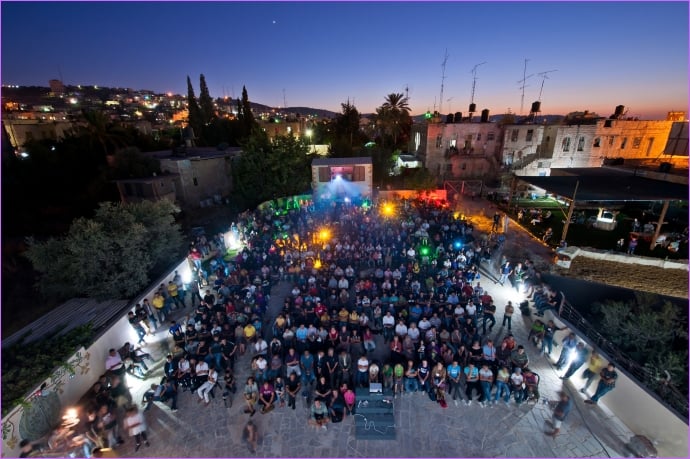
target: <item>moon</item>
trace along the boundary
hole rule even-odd
[[[276,24],[276,20],[273,20],[272,23],[275,24]]]

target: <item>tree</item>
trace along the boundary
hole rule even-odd
[[[252,134],[242,145],[242,153],[233,166],[234,186],[236,193],[243,201],[243,207],[253,207],[265,201],[279,197],[296,195],[309,191],[311,179],[311,171],[310,167],[313,156],[308,154],[309,145],[302,140],[292,136],[276,136],[271,143],[265,132],[257,127]]]
[[[376,109],[377,115],[377,124],[380,130],[380,138],[384,147],[390,143],[393,149],[404,147],[407,143],[412,124],[412,120],[410,116],[410,109],[408,103],[408,98],[399,93],[392,93],[387,95],[383,105]]]
[[[64,299],[75,296],[85,296],[100,299],[132,297],[148,284],[151,268],[169,263],[182,249],[182,238],[179,227],[173,220],[173,214],[180,211],[170,202],[165,200],[154,202],[146,201],[134,204],[101,203],[93,219],[79,218],[73,221],[66,236],[39,242],[27,238],[28,248],[26,255],[41,276],[37,286],[43,295],[51,298]]]
[[[194,135],[198,137],[202,135],[202,129],[204,124],[202,111],[198,104],[190,78],[187,75],[188,96],[187,94],[188,112],[188,123],[194,131]]]
[[[354,154],[354,146],[360,144],[362,140],[359,131],[360,114],[354,105],[348,100],[347,103],[341,103],[342,112],[337,115],[333,123],[333,138],[331,144],[331,156],[336,157],[352,157]]]
[[[203,125],[206,125],[212,121],[216,116],[213,101],[209,93],[208,87],[205,80],[205,77],[202,73],[200,76],[200,95],[198,100],[198,104],[200,109],[201,115],[201,120]]]
[[[248,97],[248,93],[245,86],[243,86],[241,103],[240,104],[241,109],[239,115],[243,125],[244,133],[245,137],[253,134],[254,128],[258,126],[254,118],[253,113],[251,109],[251,104]]]
[[[112,179],[123,179],[151,177],[152,175],[161,173],[160,162],[157,158],[143,155],[139,149],[135,147],[120,149],[115,153],[112,166],[108,173]]]
[[[101,147],[97,150],[102,153],[104,158],[116,149],[122,147],[126,144],[126,134],[122,127],[117,126],[110,121],[106,114],[101,111],[93,110],[82,110],[82,118],[85,123],[79,127],[73,135],[75,135],[85,139],[92,154],[95,147]]]

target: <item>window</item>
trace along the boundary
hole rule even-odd
[[[609,141],[609,146],[613,146],[614,142],[615,136],[610,136]]]
[[[652,150],[652,146],[654,142],[654,138],[652,137],[651,136],[648,140],[648,145],[646,153],[646,156],[650,156]]]
[[[489,132],[487,135],[487,141],[493,141],[495,138],[495,133],[493,132]]]
[[[627,142],[627,137],[624,137],[621,143],[621,149],[625,149]]]
[[[635,137],[633,141],[632,148],[635,149],[639,149],[641,145],[642,138],[640,137]]]
[[[442,146],[442,135],[438,135],[436,138],[436,148],[441,148]]]
[[[467,166],[466,162],[465,164],[464,162],[461,166],[462,171],[463,170],[466,170]]]
[[[355,166],[353,172],[353,181],[358,182],[364,181],[365,179],[365,167],[363,166]]]
[[[193,179],[193,182],[194,186],[198,186],[198,180],[195,176]]]
[[[585,137],[583,136],[581,136],[578,141],[577,151],[583,151],[585,142]]]
[[[596,137],[594,140],[593,147],[600,147],[601,138],[600,137]]]
[[[445,168],[446,172],[452,172],[452,164],[449,163],[445,165]]]
[[[519,133],[518,129],[513,129],[511,133],[511,142],[517,142]]]
[[[451,139],[449,142],[449,148],[455,148],[457,143],[457,139]]]
[[[330,172],[328,167],[322,166],[323,167],[319,167],[319,182],[321,183],[325,183],[330,181]]]
[[[478,133],[477,135],[477,139],[475,140],[480,141],[481,139],[481,133]]]
[[[563,152],[567,152],[570,151],[570,144],[571,140],[570,137],[564,137],[562,143],[562,150]]]
[[[528,129],[526,135],[526,142],[531,142],[533,137],[533,129]]]

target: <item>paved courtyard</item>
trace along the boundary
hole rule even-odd
[[[509,407],[502,403],[484,408],[475,403],[468,407],[461,402],[456,406],[450,398],[445,410],[422,393],[406,394],[394,400],[396,440],[355,440],[353,417],[348,416],[339,424],[329,424],[327,432],[307,426],[308,410],[304,397],[297,401],[297,409],[278,408],[267,414],[257,413],[252,419],[258,427],[260,436],[256,452],[251,454],[241,438],[242,429],[250,417],[243,412],[244,404],[240,393],[249,373],[250,353],[239,359],[235,366],[238,386],[232,405],[226,408],[216,388],[216,397],[208,407],[198,404],[196,395],[181,393],[178,401],[179,411],[172,413],[168,405],[156,404],[146,415],[151,446],[144,447],[135,453],[133,442],[129,440],[116,451],[123,457],[245,457],[249,456],[268,457],[600,457],[629,456],[624,446],[633,434],[605,407],[605,398],[596,408],[583,403],[585,396],[579,392],[582,382],[578,373],[564,384],[552,363],[561,352],[558,346],[550,358],[538,354],[538,350],[526,341],[531,319],[522,317],[517,310],[513,318],[512,332],[519,344],[524,344],[530,359],[530,367],[541,376],[540,391],[543,399],[556,400],[558,391],[562,389],[570,394],[575,403],[572,411],[555,439],[543,434],[550,431],[551,407],[543,402],[518,405],[511,400]],[[504,304],[510,299],[516,306],[522,299],[514,289],[496,284],[486,275],[480,281],[496,301],[498,322],[491,335],[495,341],[501,340],[507,332],[500,324]],[[548,250],[512,225],[508,235],[508,247],[519,247],[548,258]],[[291,287],[288,282],[281,282],[273,288],[267,322],[275,317]],[[135,400],[140,401],[144,386],[159,380],[162,375],[162,358],[151,378],[144,384],[138,381],[131,384]],[[158,341],[149,346],[155,358],[167,354],[167,330],[157,332]],[[465,206],[477,216],[483,212],[469,203]],[[383,339],[378,336],[377,358],[382,351]],[[566,332],[562,331],[556,334],[556,342],[560,342]],[[484,201],[477,201],[475,206],[487,205]],[[486,215],[493,215],[493,210],[485,209]],[[374,424],[370,429],[385,429]],[[590,395],[597,385],[590,386]]]

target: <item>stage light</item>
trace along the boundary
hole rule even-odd
[[[392,216],[395,212],[395,206],[391,203],[385,203],[382,207],[381,213],[385,216]]]
[[[422,246],[420,249],[420,254],[423,256],[428,256],[430,252],[430,248],[426,246]]]
[[[455,249],[461,249],[462,247],[462,242],[458,241],[455,241],[454,244]]]

